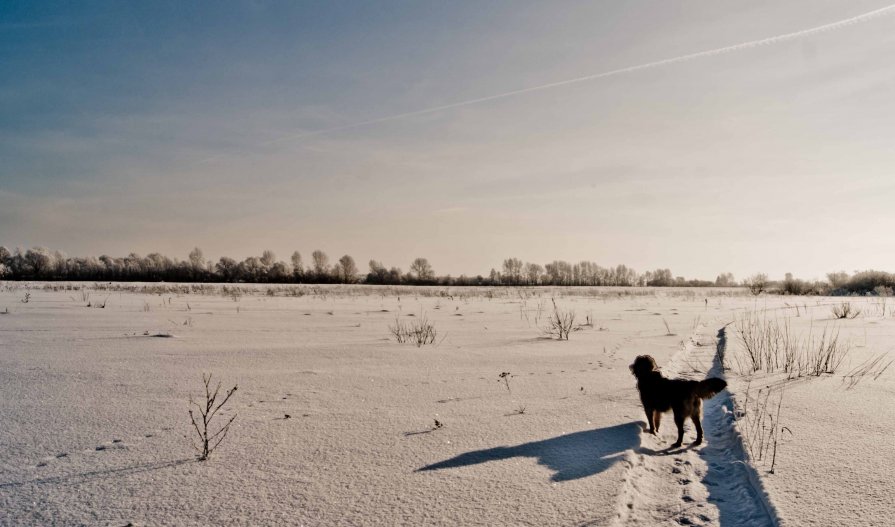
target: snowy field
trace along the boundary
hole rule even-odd
[[[895,513],[895,483],[892,479],[895,375],[884,367],[892,356],[895,301],[883,306],[878,298],[849,299],[859,316],[834,321],[831,309],[843,298],[753,297],[734,289],[498,289],[247,286],[243,290],[131,284],[24,284],[0,283],[0,524],[5,525],[793,525],[890,525]],[[676,432],[668,415],[658,439],[642,433],[645,420],[628,366],[637,354],[652,354],[668,376],[725,376],[731,388],[706,403],[706,443],[688,448],[695,435],[688,425],[684,448],[668,450]],[[776,330],[777,347],[806,353],[836,333],[840,362],[834,373],[752,370],[738,329],[751,326]],[[204,372],[238,389],[222,416],[237,415],[228,437],[207,462],[197,462],[187,413],[189,396],[199,396]],[[426,319],[436,328],[435,344],[396,343],[388,327]],[[543,330],[554,309],[552,297],[561,311],[576,313],[575,329],[567,341],[548,337]]]

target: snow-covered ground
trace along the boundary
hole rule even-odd
[[[895,485],[887,469],[895,455],[892,437],[893,374],[866,375],[851,387],[842,374],[889,349],[895,323],[891,311],[871,314],[873,301],[857,300],[866,312],[854,320],[829,321],[832,299],[754,298],[726,290],[636,290],[637,296],[613,289],[428,289],[356,287],[301,288],[305,296],[285,296],[297,289],[255,287],[259,294],[177,294],[159,289],[154,294],[72,289],[0,283],[0,343],[0,525],[664,525],[886,525],[895,511]],[[792,331],[817,331],[834,322],[853,346],[836,374],[806,380],[759,372],[748,377],[720,365],[717,350],[723,349],[728,367],[742,350],[732,319],[748,310],[791,321]],[[642,434],[643,414],[628,366],[637,354],[652,354],[669,376],[725,375],[732,387],[706,404],[706,444],[669,451],[675,428],[667,417],[660,439]],[[186,404],[200,392],[203,372],[239,388],[223,416],[238,413],[229,436],[207,462],[196,462]],[[775,404],[756,405],[758,388],[771,384],[784,388],[774,474],[766,458],[748,457],[743,426],[762,410],[776,412]],[[398,319],[409,323],[425,316],[437,327],[435,345],[397,344],[388,329]],[[551,295],[561,309],[575,311],[580,328],[566,342],[544,337],[542,329],[553,309]]]

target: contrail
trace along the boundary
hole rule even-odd
[[[514,90],[492,95],[367,120],[339,126],[280,137],[260,144],[260,146],[268,146],[286,142],[299,141],[308,138],[416,116],[424,115],[516,96],[605,78],[663,66],[675,64],[702,58],[730,53],[762,46],[775,44],[838,29],[892,13],[895,9],[895,3],[869,12],[823,25],[775,36],[760,39],[641,64],[544,84]],[[216,156],[205,160],[207,162],[220,156]]]

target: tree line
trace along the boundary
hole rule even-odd
[[[184,260],[153,253],[143,256],[133,253],[126,256],[73,257],[40,246],[25,250],[18,248],[12,251],[0,245],[0,278],[10,280],[64,280],[283,283],[360,283],[390,285],[544,285],[593,286],[690,286],[731,285],[735,283],[691,280],[673,276],[669,269],[661,269],[639,273],[624,265],[605,268],[592,262],[571,263],[557,260],[543,265],[523,262],[515,257],[504,260],[501,270],[494,269],[486,276],[437,276],[428,260],[422,257],[414,259],[406,272],[395,266],[387,267],[380,261],[370,259],[366,274],[360,271],[353,257],[347,254],[333,262],[323,250],[314,250],[307,263],[299,251],[294,251],[288,261],[278,260],[273,251],[266,250],[259,256],[250,256],[241,261],[225,256],[215,261],[206,259],[201,249],[195,247]]]
[[[884,292],[895,287],[895,275],[879,271],[863,271],[850,275],[844,272],[828,273],[826,281],[807,281],[796,279],[788,272],[784,281],[772,282],[761,272],[738,282],[731,273],[721,273],[714,281],[689,279],[673,275],[669,269],[661,268],[640,273],[624,265],[606,268],[588,260],[575,263],[557,260],[542,265],[513,258],[504,259],[500,269],[492,268],[487,276],[437,276],[427,258],[414,258],[406,272],[395,266],[387,267],[377,260],[369,260],[367,273],[360,271],[353,257],[347,254],[333,262],[323,250],[314,250],[307,263],[299,251],[293,252],[288,261],[278,260],[273,251],[266,250],[259,256],[250,256],[241,261],[225,256],[215,261],[206,259],[201,249],[195,247],[184,261],[154,252],[143,257],[133,252],[125,257],[73,257],[41,247],[10,250],[0,245],[0,280],[59,280],[276,283],[359,283],[389,285],[526,286],[548,285],[561,286],[581,286],[724,287],[747,286],[755,293],[774,292],[785,294],[814,294]]]
[[[132,253],[125,257],[98,256],[73,257],[41,247],[24,250],[18,248],[12,251],[0,245],[0,279],[13,280],[74,280],[121,281],[214,282],[279,283],[353,283],[433,285],[443,282],[450,277],[437,277],[427,259],[417,258],[411,262],[407,274],[396,267],[387,268],[378,261],[369,261],[369,273],[363,275],[352,257],[346,254],[332,263],[325,252],[317,249],[310,254],[310,261],[306,262],[299,251],[295,251],[288,261],[278,260],[273,251],[266,250],[259,256],[250,256],[241,261],[225,256],[216,261],[206,259],[201,249],[195,247],[184,261],[157,253],[144,256]]]

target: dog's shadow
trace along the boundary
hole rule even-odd
[[[503,446],[487,449],[467,452],[446,460],[419,468],[416,472],[440,470],[475,465],[518,457],[527,457],[536,458],[538,463],[547,467],[554,471],[550,481],[559,482],[581,479],[603,472],[621,460],[625,452],[638,446],[641,427],[636,421],[625,424],[568,434],[548,439],[511,446]]]

